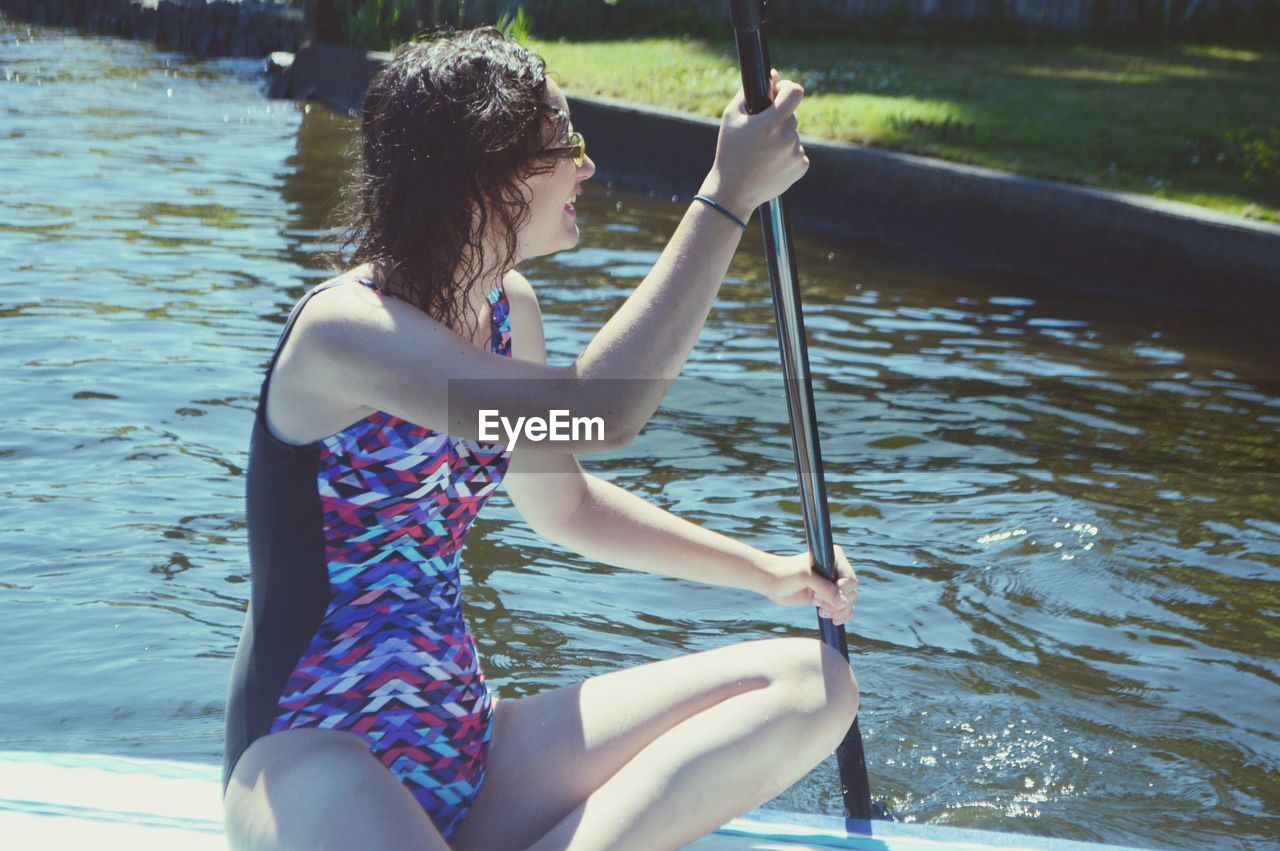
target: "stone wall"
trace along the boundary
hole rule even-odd
[[[0,12],[10,19],[48,25],[73,27],[96,33],[141,39],[153,42],[162,49],[187,52],[199,56],[266,56],[274,51],[296,51],[310,36],[313,0],[148,0],[0,0]]]

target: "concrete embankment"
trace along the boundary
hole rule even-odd
[[[1058,286],[1107,294],[1117,293],[1194,307],[1280,335],[1280,226],[1223,214],[1191,205],[1028,178],[1002,172],[848,144],[802,137],[812,167],[786,195],[795,226],[839,238],[864,239],[910,252],[914,256],[967,267],[1005,270]],[[662,195],[691,199],[713,158],[718,130],[716,120],[604,98],[568,95],[577,128],[584,132],[601,178]],[[280,58],[281,79],[273,89],[284,97],[314,98],[339,111],[355,112],[370,79],[391,54],[362,52],[330,45],[308,45],[297,56]]]

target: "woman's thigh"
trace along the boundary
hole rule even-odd
[[[822,689],[840,690],[839,700],[845,700],[856,687],[847,663],[813,639],[786,638],[747,642],[646,664],[593,677],[582,683],[549,690],[530,697],[498,700],[485,779],[473,808],[452,840],[456,848],[493,848],[532,843],[588,797],[647,745],[682,721],[733,696],[790,679],[811,703],[825,700]]]
[[[299,727],[265,736],[255,741],[238,760],[223,801],[228,842],[235,851],[352,849],[356,848],[449,850],[434,824],[402,783],[370,752],[364,742],[350,733]]]

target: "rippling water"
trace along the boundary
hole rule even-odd
[[[1280,641],[1280,400],[1275,343],[1174,308],[1080,296],[1015,276],[926,268],[909,257],[801,238],[798,245],[834,524],[863,581],[851,644],[865,697],[862,720],[874,793],[906,819],[1172,847],[1269,847],[1279,835]],[[243,470],[257,382],[288,308],[307,287],[330,276],[317,255],[329,245],[319,228],[341,174],[353,124],[326,111],[260,97],[257,60],[192,60],[140,44],[0,22],[0,341],[4,402],[1,412],[0,634],[6,647],[0,747],[108,752],[217,761],[224,689],[248,591],[242,506]],[[749,593],[597,566],[541,542],[500,496],[485,513],[469,548],[468,610],[491,684],[504,696],[525,694],[618,667],[773,634],[813,634],[812,612],[775,606]],[[770,550],[803,548],[766,281],[753,227],[683,379],[640,440],[587,466],[685,517]],[[524,268],[541,295],[553,360],[572,358],[650,267],[685,208],[592,182],[578,206],[582,246]],[[836,813],[841,809],[830,760],[776,802],[791,809]]]

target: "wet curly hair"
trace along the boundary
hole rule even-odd
[[[544,155],[546,127],[558,139],[567,133],[568,117],[546,102],[547,77],[543,60],[492,26],[458,32],[448,28],[420,35],[418,40],[404,44],[372,81],[362,105],[359,161],[342,190],[338,206],[329,220],[340,233],[336,262],[348,266],[370,263],[384,271],[387,288],[456,331],[474,331],[478,322],[468,296],[481,277],[499,270],[481,268],[485,242],[503,252],[501,270],[514,266],[517,233],[529,219],[529,206],[520,182],[555,169],[556,161]]]

